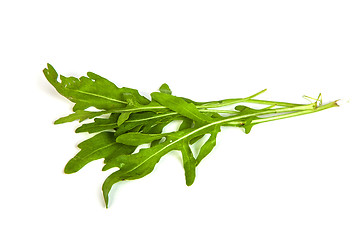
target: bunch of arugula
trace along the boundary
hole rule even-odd
[[[77,172],[89,162],[100,159],[104,159],[104,169],[119,168],[104,180],[102,189],[106,207],[109,203],[109,193],[113,185],[120,181],[139,179],[149,174],[164,155],[175,150],[180,151],[185,172],[185,179],[188,186],[193,184],[195,177],[195,169],[204,157],[210,153],[216,144],[216,138],[222,126],[230,126],[243,128],[247,134],[254,125],[262,123],[311,113],[338,106],[336,101],[323,105],[320,96],[309,104],[301,104],[253,99],[266,90],[264,90],[245,98],[237,98],[206,102],[196,102],[186,98],[174,96],[168,85],[164,84],[160,87],[159,91],[151,93],[151,100],[139,94],[137,90],[124,87],[120,88],[108,80],[94,73],[90,72],[80,78],[59,76],[53,67],[49,63],[43,71],[47,79],[61,95],[75,103],[72,114],[56,120],[54,124],[59,124],[79,120],[79,122],[90,119],[91,123],[86,123],[76,129],[76,133],[87,132],[94,135],[79,144],[80,151],[66,164],[64,172],[68,174]],[[173,132],[165,132],[164,128],[175,121],[181,122]],[[264,106],[261,108],[251,108],[240,104],[249,103]],[[196,142],[201,143],[195,156],[191,147]],[[206,134],[208,137],[204,142],[203,138]],[[228,105],[232,109],[223,109]]]

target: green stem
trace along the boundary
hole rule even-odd
[[[265,92],[267,90],[265,89],[248,97],[244,98],[239,98],[227,99],[216,101],[212,101],[208,102],[198,103],[197,108],[214,108],[226,106],[235,104],[240,103],[251,103],[267,105],[274,105],[288,107],[300,106],[304,104],[300,104],[290,103],[285,102],[275,101],[262,100],[252,99],[255,97]]]
[[[282,102],[278,101],[258,100],[253,98],[261,94],[267,90],[265,89],[248,97],[244,98],[237,98],[220,100],[216,101],[204,102],[194,102],[195,106],[200,110],[201,109],[216,108],[223,107],[239,103],[252,103],[266,105],[272,105],[286,107],[304,106],[304,104],[299,104]],[[128,112],[151,111],[157,111],[166,110],[167,108],[165,106],[152,104],[138,107],[127,108],[123,109],[115,109],[111,111],[114,112],[121,113],[124,112]]]
[[[259,116],[267,114],[273,114],[291,112],[298,111],[311,110],[315,108],[316,107],[315,103],[311,103],[313,104],[302,105],[298,105],[291,107],[279,108],[271,109],[267,108],[263,110],[261,110],[261,109],[255,113],[245,115],[241,115],[241,112],[232,110],[207,109],[199,109],[200,112],[209,112],[220,113],[235,114],[235,116],[228,117],[225,119],[232,118],[241,119],[254,116]],[[142,119],[130,120],[126,121],[129,122],[137,122],[146,121],[150,120],[155,119],[172,116],[174,115],[178,115],[178,113],[176,112],[170,112],[166,113],[160,114]],[[237,122],[235,123],[230,123],[227,125],[238,125],[239,123]]]
[[[275,101],[261,100],[253,99],[249,99],[245,101],[247,103],[251,103],[267,105],[274,105],[288,107],[301,106],[305,104],[288,103],[286,102]]]
[[[336,102],[337,101],[335,101],[328,104],[320,106],[316,106],[316,103],[301,106],[286,108],[275,109],[267,110],[250,114],[243,115],[237,116],[232,116],[224,119],[219,122],[222,123],[228,123],[225,125],[232,126],[239,126],[244,124],[244,122],[238,120],[244,119],[246,118],[253,117],[270,114],[284,113],[289,112],[286,114],[284,114],[265,118],[261,119],[256,119],[251,122],[255,124],[271,121],[287,118],[292,117],[303,115],[319,111],[338,106]]]
[[[202,112],[207,113],[205,112],[214,113],[218,113],[233,114],[238,114],[241,112],[234,110],[228,110],[212,109],[199,109],[199,112]]]
[[[251,103],[267,105],[274,105],[287,107],[302,106],[305,104],[299,104],[282,102],[276,101],[260,100],[254,99],[240,98],[236,98],[234,99],[227,99],[209,103],[205,103],[201,105],[199,105],[195,106],[199,109],[202,108],[215,108],[222,107],[239,103]]]
[[[215,108],[222,107],[235,104],[238,103],[251,103],[267,105],[271,105],[287,107],[305,106],[307,105],[301,104],[290,103],[274,101],[263,100],[251,99],[242,98],[238,98],[236,99],[227,99],[209,103],[199,103],[202,105],[195,105],[197,109],[202,110],[200,109]],[[118,113],[127,112],[151,111],[165,110],[169,109],[164,106],[158,105],[160,106],[151,106],[143,105],[145,106],[131,108],[119,109],[109,110],[108,112]]]
[[[156,115],[144,118],[131,120],[127,120],[128,123],[137,122],[147,121],[150,120],[162,118],[172,116],[179,115],[181,115],[176,112],[170,112],[166,113],[158,114]],[[213,113],[220,113],[233,114],[237,114],[241,113],[239,111],[231,110],[226,110],[208,109],[199,109],[200,112],[204,112],[204,113],[208,112]]]
[[[261,119],[256,119],[252,121],[253,124],[257,124],[271,121],[283,119],[297,116],[309,114],[315,112],[321,111],[326,109],[334,107],[338,107],[339,106],[336,101],[323,105],[313,108],[315,109],[301,111],[297,112],[293,112],[291,113],[274,116]]]

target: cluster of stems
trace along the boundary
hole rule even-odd
[[[223,126],[237,126],[237,127],[245,125],[247,118],[254,118],[251,122],[252,125],[298,116],[312,113],[338,106],[337,101],[334,101],[323,105],[321,94],[316,99],[305,96],[303,97],[309,100],[314,100],[308,104],[289,103],[287,102],[274,101],[255,99],[253,99],[267,90],[265,89],[246,98],[237,98],[206,102],[196,102],[195,105],[199,112],[204,113],[217,113],[224,116],[219,123],[217,120],[214,124],[220,124]],[[112,110],[111,112],[123,113],[124,112],[156,111],[160,112],[163,110],[165,111],[152,117],[153,119],[174,116],[179,114],[175,112],[168,112],[166,107],[160,105],[158,106],[148,106],[132,108],[128,108],[119,110]],[[239,110],[218,109],[228,106],[239,104],[253,104],[263,106],[250,113],[244,114]],[[128,122],[135,121],[140,121],[138,120],[128,120]]]

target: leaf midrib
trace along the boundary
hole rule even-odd
[[[81,157],[84,159],[97,152],[106,148],[110,147],[112,145],[117,144],[119,143],[114,142],[112,143],[111,143],[95,150],[86,155],[87,156]]]
[[[132,123],[146,121],[155,119],[169,116],[176,115],[179,113],[173,112],[169,113],[167,113],[153,116],[139,119],[127,120],[128,123]]]
[[[73,90],[79,92],[80,92],[80,93],[88,95],[97,97],[105,99],[111,101],[124,104],[128,104],[127,102],[112,98],[97,94],[89,92],[87,92],[79,90]]]

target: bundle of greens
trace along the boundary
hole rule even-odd
[[[309,104],[301,104],[253,99],[266,90],[244,98],[235,98],[216,101],[202,102],[196,102],[186,98],[174,96],[167,84],[163,84],[157,92],[152,92],[150,100],[140,94],[137,90],[124,87],[120,88],[108,80],[91,72],[80,78],[59,76],[53,67],[49,63],[43,71],[47,79],[59,93],[74,103],[73,113],[54,122],[58,124],[79,120],[79,122],[88,121],[76,129],[76,133],[85,132],[90,133],[92,137],[78,144],[80,151],[66,164],[64,172],[68,174],[77,172],[89,162],[100,159],[104,159],[104,165],[103,170],[118,168],[104,181],[102,189],[106,207],[108,207],[110,190],[114,184],[121,181],[138,179],[150,174],[163,155],[175,150],[181,152],[183,167],[184,167],[186,184],[189,186],[193,184],[195,177],[195,169],[199,164],[213,149],[216,144],[216,138],[222,126],[227,126],[243,128],[245,133],[249,133],[252,127],[257,124],[311,113],[338,106],[336,101],[323,105],[320,96]],[[173,131],[164,131],[165,127],[175,122],[179,123]],[[250,108],[247,103],[263,106],[259,108]],[[198,148],[194,150],[193,145],[197,144]]]

